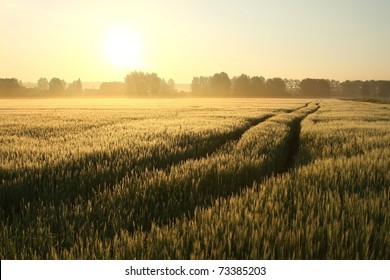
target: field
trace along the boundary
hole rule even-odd
[[[82,100],[0,100],[0,259],[390,259],[390,105],[351,101],[300,99],[242,99]]]

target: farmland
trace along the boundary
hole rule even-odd
[[[0,100],[0,259],[390,259],[390,105],[338,100],[290,99],[162,99],[38,100]]]

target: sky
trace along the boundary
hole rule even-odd
[[[314,0],[243,0],[237,1],[215,0],[151,0],[147,1],[117,0],[104,1],[100,0],[0,0],[0,78],[16,78],[25,82],[35,82],[41,77],[58,77],[70,82],[79,78],[83,81],[123,81],[125,76],[132,71],[154,72],[164,79],[172,78],[177,83],[191,83],[193,76],[208,76],[224,71],[231,77],[242,74],[263,76],[267,78],[277,77],[293,79],[314,78],[323,78],[339,80],[390,80],[390,0],[367,1],[327,0],[320,1]]]

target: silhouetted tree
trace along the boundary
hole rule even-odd
[[[191,84],[191,89],[192,93],[196,96],[204,96],[210,94],[211,88],[211,77],[199,76],[201,77],[194,77]]]
[[[156,73],[146,73],[134,71],[125,77],[125,85],[127,93],[133,96],[143,97],[160,96],[164,96],[168,94],[168,86],[164,79],[159,78]]]
[[[147,82],[145,74],[142,72],[134,71],[125,77],[125,81],[126,89],[127,93],[128,93],[133,96],[145,96],[147,93]]]
[[[286,87],[286,92],[291,96],[298,96],[300,93],[300,83],[301,81],[297,79],[284,79],[284,80]]]
[[[21,93],[24,89],[20,81],[19,81],[15,78],[0,78],[0,94],[4,96],[14,96]]]
[[[147,93],[148,96],[152,96],[161,95],[165,93],[161,90],[163,85],[162,80],[158,77],[156,73],[152,73],[150,74],[146,74],[145,77],[146,77]],[[165,85],[165,80],[164,83]]]
[[[168,89],[168,90],[170,94],[175,93],[175,83],[173,79],[169,79],[167,83]]]
[[[359,80],[352,81],[348,80],[342,82],[341,85],[343,95],[350,97],[360,97],[361,95],[361,91],[363,82]]]
[[[311,79],[307,78],[307,79],[302,80],[300,84],[300,90],[301,94],[305,97],[329,97],[330,95],[330,82],[329,80],[321,79]]]
[[[126,91],[125,88],[125,83],[123,82],[105,82],[101,84],[100,83],[99,93],[103,95],[112,96],[122,96],[124,95]]]
[[[175,88],[175,84],[173,79],[169,79],[167,83],[164,79],[161,79],[159,92],[160,96],[172,96],[176,94],[177,92]]]
[[[43,77],[41,77],[37,82],[37,89],[41,91],[47,91],[49,88],[49,83],[47,79]]]
[[[266,83],[266,87],[267,95],[274,97],[282,97],[286,96],[286,86],[284,80],[280,78],[270,78],[272,79],[267,79]]]
[[[239,75],[241,76],[235,77],[233,78],[231,84],[232,82],[232,91],[234,96],[248,96],[250,95],[251,87],[251,82],[250,77],[244,74]]]
[[[158,96],[163,97],[165,97],[170,96],[168,95],[174,92],[171,92],[167,82],[166,83],[165,79],[160,79],[160,83],[158,92]]]
[[[370,80],[369,82],[369,86],[370,96],[375,98],[379,96],[379,91],[378,82],[374,80]]]
[[[79,79],[75,81],[74,81],[68,85],[67,90],[69,92],[74,94],[81,93],[82,93],[83,87],[82,88],[82,83],[80,79]]]
[[[342,94],[342,87],[340,82],[336,80],[330,80],[330,95],[337,96]]]
[[[369,81],[365,81],[362,83],[361,92],[362,97],[367,98],[371,95],[370,90],[370,83]]]
[[[383,98],[390,98],[390,81],[386,81],[382,80],[380,81],[378,81],[378,97]]]
[[[217,73],[213,75],[210,82],[211,88],[211,92],[213,95],[222,96],[229,96],[231,91],[231,82],[229,76],[224,72],[220,72],[222,73]]]
[[[65,81],[58,78],[52,78],[49,83],[49,91],[53,93],[58,94],[63,93],[65,91],[66,83]]]
[[[250,80],[250,91],[252,96],[257,97],[263,96],[265,93],[265,78],[261,76],[252,76]]]
[[[192,93],[197,95],[201,93],[201,90],[200,77],[193,77],[191,84],[191,91]]]

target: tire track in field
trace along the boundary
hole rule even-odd
[[[301,126],[302,121],[310,115],[313,114],[319,110],[320,108],[319,102],[315,102],[316,108],[308,114],[299,119],[295,122],[292,123],[290,127],[291,131],[290,134],[289,147],[287,156],[286,161],[286,167],[281,173],[287,172],[289,170],[293,168],[295,168],[295,160],[297,155],[299,151],[300,144]]]
[[[255,181],[263,180],[268,176],[274,175],[273,164],[275,162],[284,162],[283,158],[277,157],[278,153],[276,153],[275,158],[271,157],[269,160],[269,166],[259,178],[254,178],[250,176],[240,176],[248,183],[238,184],[234,190],[229,188],[233,186],[227,186],[227,190],[222,193],[214,194],[209,187],[204,197],[198,198],[195,204],[187,201],[181,201],[184,207],[176,207],[168,210],[169,217],[160,218],[159,216],[161,212],[160,210],[170,205],[164,205],[165,201],[157,201],[149,200],[139,201],[139,207],[132,213],[140,222],[145,218],[151,218],[141,225],[144,230],[148,230],[153,222],[159,225],[167,224],[176,218],[179,218],[185,215],[190,218],[193,216],[196,207],[207,207],[212,205],[216,199],[224,198],[241,191],[246,185],[250,185]],[[111,238],[115,233],[119,233],[109,223],[107,219],[116,209],[111,205],[109,203],[105,209],[110,215],[99,215],[99,209],[95,209],[89,215],[87,219],[83,219],[82,222],[93,227],[97,229],[102,230],[101,226],[104,224],[105,229],[101,232],[105,232],[104,238]],[[68,247],[75,243],[68,239],[71,238],[68,231],[56,230],[61,228],[59,225],[63,224],[64,216],[58,215],[58,217],[53,217],[53,220],[47,221],[49,226],[61,245],[61,247]],[[153,211],[152,216],[146,217],[138,216],[137,210],[147,207]],[[119,221],[119,223],[127,225],[122,227],[124,230],[133,231],[139,228],[137,227],[133,227],[137,221],[133,221],[133,223],[125,223],[125,221]],[[6,215],[15,214],[20,217],[18,209],[12,207]],[[168,196],[173,195],[177,195],[179,199],[188,199],[188,197],[184,197],[179,193],[168,193]],[[241,135],[236,139],[237,143],[241,139],[243,134],[250,129],[257,125],[253,125],[241,133]],[[223,177],[228,183],[232,175],[232,174],[224,174]],[[294,112],[308,107],[310,103],[305,105],[290,112]],[[156,197],[163,199],[165,194],[159,192]],[[67,200],[61,200],[64,204],[71,203],[68,196]],[[198,159],[206,159],[212,156],[207,154]],[[125,208],[130,208],[131,206],[125,203],[121,205]],[[306,117],[309,113],[300,118],[299,122]],[[23,201],[25,203],[26,199],[21,197],[19,202]],[[192,192],[202,191],[202,189],[197,190],[195,188]],[[70,219],[74,218],[72,213],[70,211]],[[205,181],[201,187],[207,187]],[[43,202],[48,205],[53,201]],[[172,165],[168,165],[164,167],[167,169]],[[78,194],[84,197],[89,198],[83,194]],[[8,218],[12,222],[12,216]],[[72,220],[68,222],[72,225]],[[292,132],[288,132],[289,136]],[[179,160],[178,164],[182,164]],[[268,117],[267,120],[271,118],[272,117]],[[89,195],[93,195],[93,192]],[[56,197],[50,197],[54,199]],[[33,221],[35,219],[29,219]]]
[[[275,115],[271,113],[260,117],[247,120],[246,124],[223,135],[217,135],[198,141],[209,141],[212,145],[206,145],[206,149],[201,150],[200,152],[195,149],[166,157],[160,157],[153,154],[140,160],[133,160],[130,165],[118,165],[118,159],[131,155],[131,151],[127,151],[130,155],[123,154],[124,150],[118,150],[98,152],[84,155],[76,159],[61,163],[41,169],[29,170],[25,170],[22,179],[17,178],[18,173],[9,175],[5,171],[0,169],[0,176],[6,180],[0,181],[0,210],[2,210],[8,215],[14,213],[18,213],[23,206],[22,204],[31,203],[39,200],[45,204],[53,203],[58,204],[65,203],[72,204],[75,200],[80,198],[86,200],[91,198],[95,193],[107,188],[112,188],[116,183],[121,181],[126,175],[132,172],[136,174],[142,172],[146,169],[167,169],[171,166],[187,160],[194,160],[204,158],[212,154],[229,142],[234,141],[238,141],[247,130],[272,117]],[[90,163],[98,163],[89,170],[85,172],[87,166],[91,167]],[[103,161],[108,165],[102,167],[97,165]],[[193,141],[196,144],[198,140]],[[77,187],[77,191],[73,190]]]
[[[289,129],[286,135],[282,137],[281,141],[273,146],[261,151],[267,156],[264,161],[252,162],[248,155],[244,155],[244,159],[236,158],[234,154],[228,158],[228,162],[220,162],[218,158],[213,159],[213,155],[193,162],[185,162],[173,167],[170,171],[164,172],[153,170],[133,180],[129,178],[115,189],[116,194],[108,199],[104,198],[96,201],[95,209],[91,212],[94,217],[87,219],[93,222],[93,228],[99,228],[104,225],[107,237],[111,238],[122,229],[132,232],[141,228],[146,231],[150,229],[153,223],[157,225],[164,225],[184,216],[192,217],[197,207],[209,207],[217,200],[239,193],[243,188],[252,186],[254,182],[260,182],[267,178],[282,173],[289,168],[289,159],[297,152],[291,143],[299,136],[299,125],[304,118],[318,109],[318,107],[310,108],[300,116],[295,117],[288,125]],[[120,221],[109,219],[111,212],[115,212],[118,217],[123,217]],[[309,106],[307,105],[293,111],[298,111]],[[274,126],[278,122],[272,122],[268,126]],[[280,115],[289,115],[289,113],[284,113]],[[283,118],[279,122],[284,122]],[[188,169],[192,172],[187,173]]]
[[[258,170],[259,174],[253,177],[243,177],[244,179],[238,187],[219,194],[216,196],[211,195],[210,197],[201,198],[197,204],[190,209],[183,210],[179,214],[169,218],[168,220],[160,219],[153,219],[153,223],[160,225],[168,224],[172,220],[182,217],[183,213],[188,219],[192,218],[196,207],[210,207],[216,200],[223,199],[241,192],[243,188],[250,187],[255,183],[260,183],[268,178],[278,176],[289,171],[295,167],[295,158],[299,151],[300,142],[301,122],[306,118],[320,109],[319,102],[309,102],[303,106],[287,113],[293,113],[303,109],[308,109],[306,113],[301,116],[296,118],[289,123],[289,131],[287,137],[287,146],[285,154],[281,154],[276,151],[280,147],[275,147],[274,151],[269,151],[269,157],[263,166],[265,170]],[[144,231],[150,229],[151,224],[142,227]],[[308,108],[312,103],[315,107],[311,109]],[[225,175],[228,177],[232,175]],[[269,118],[270,121],[273,118]],[[277,117],[277,115],[272,117]]]

